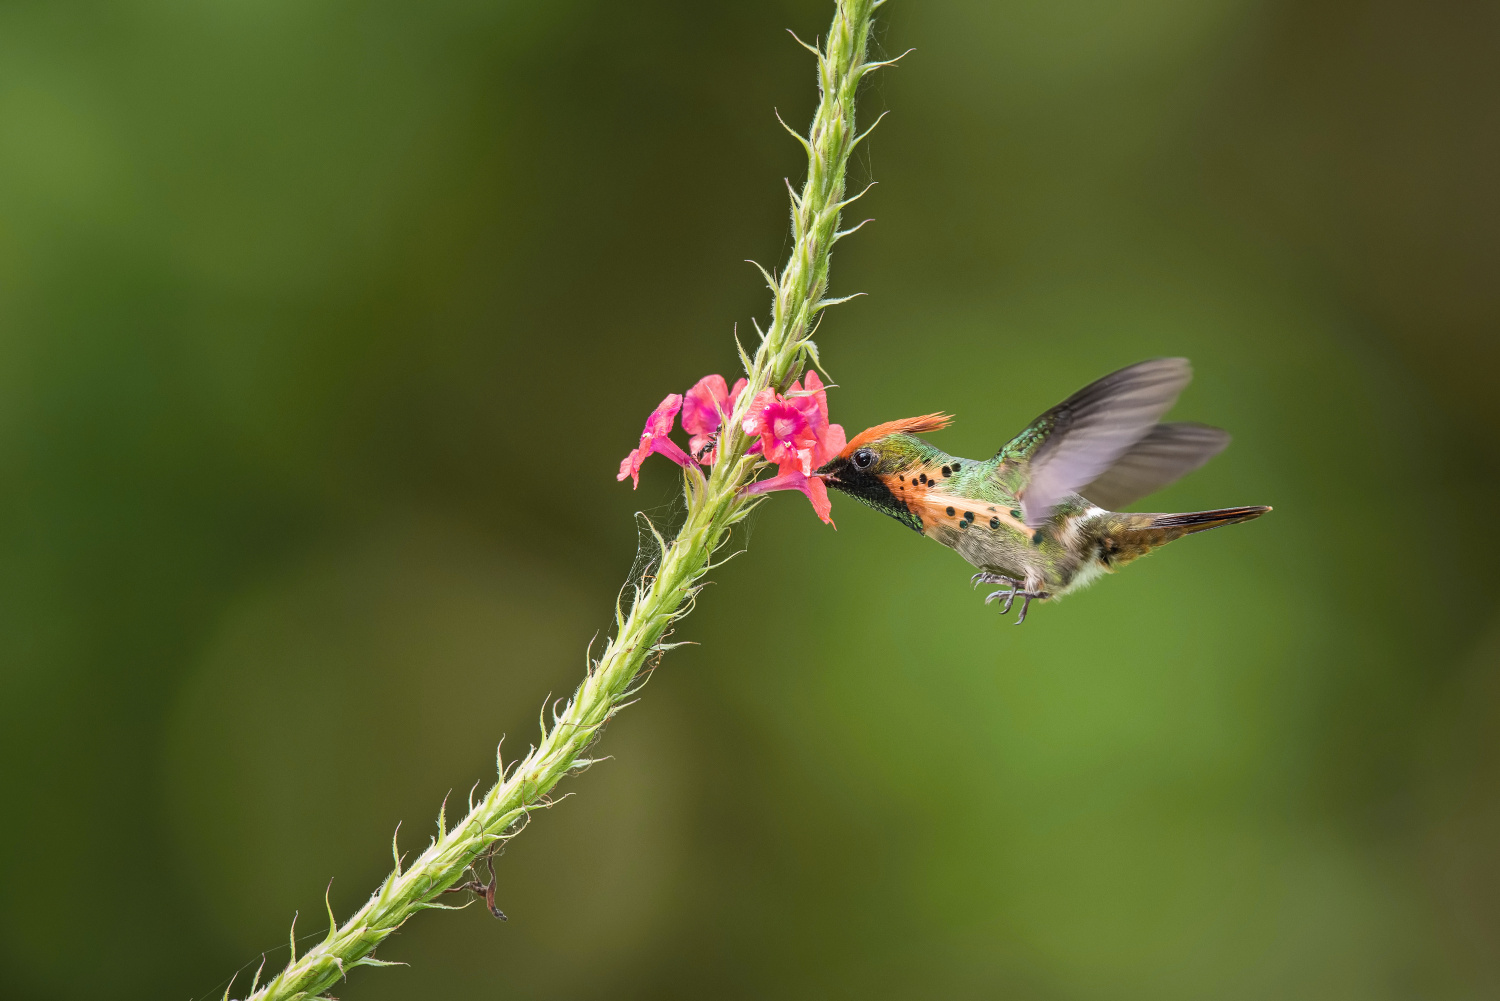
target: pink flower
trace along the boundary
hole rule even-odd
[[[816,441],[816,403],[810,399],[782,397],[769,388],[757,393],[742,424],[746,434],[759,437],[766,460],[782,465],[802,467],[804,473],[811,471],[811,453]]]
[[[829,422],[825,387],[815,371],[809,369],[802,380],[793,384],[784,397],[768,389],[756,395],[743,422],[745,433],[759,437],[765,458],[778,464],[778,475],[748,486],[743,492],[749,495],[784,489],[796,489],[806,494],[822,521],[832,524],[829,514],[831,507],[824,481],[813,474],[813,469],[824,464],[844,449],[846,442],[843,427]]]
[[[741,377],[730,391],[723,376],[712,374],[701,379],[685,396],[682,412],[683,429],[691,435],[688,452],[705,465],[712,465],[717,459],[716,435],[725,417],[732,411],[739,396],[747,385],[747,380]]]
[[[826,391],[816,372],[810,369],[805,376],[806,390],[800,381],[793,384],[784,397],[767,388],[756,395],[743,422],[743,429],[747,434],[760,437],[766,459],[776,463],[784,473],[792,466],[807,475],[842,450],[845,443],[843,428],[829,423]]]
[[[654,452],[662,454],[685,468],[693,468],[692,461],[669,436],[677,415],[683,404],[683,397],[677,393],[667,396],[648,418],[640,438],[640,443],[621,463],[617,479],[622,481],[628,476],[632,478],[634,488],[638,488],[640,468],[645,458]]]

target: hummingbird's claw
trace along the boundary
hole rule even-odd
[[[1008,614],[1014,602],[1015,598],[1019,592],[1013,586],[1009,591],[1004,590],[996,591],[987,596],[985,603],[988,604],[997,599],[1003,599],[1003,604],[1000,610],[1002,614]]]

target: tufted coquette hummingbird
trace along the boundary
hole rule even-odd
[[[1107,375],[1043,414],[987,461],[951,456],[916,435],[945,427],[952,418],[940,413],[883,423],[856,435],[841,453],[816,471],[830,487],[849,495],[950,548],[980,570],[972,582],[1002,584],[985,602],[1003,600],[1002,614],[1020,597],[1018,624],[1024,621],[1031,601],[1063,596],[1181,536],[1253,519],[1272,509],[1264,505],[1185,513],[1121,513],[1115,510],[1158,490],[1199,467],[1226,447],[1231,437],[1221,429],[1194,423],[1158,423],[1192,377],[1187,359],[1169,358],[1144,361]]]

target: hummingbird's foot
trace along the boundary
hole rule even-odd
[[[1011,585],[1010,590],[1002,590],[991,593],[986,599],[986,604],[999,599],[1003,599],[1001,610],[1002,614],[1007,614],[1011,609],[1016,598],[1022,598],[1022,607],[1016,625],[1024,622],[1032,599],[1045,599],[1051,596],[1047,592],[1020,590],[1022,582],[1004,577],[1003,581]]]
[[[1034,599],[1044,600],[1051,596],[1045,592],[1032,592],[1022,591],[1017,594],[1023,598],[1022,607],[1016,623],[1018,625],[1024,622],[1031,602]]]
[[[448,893],[463,892],[467,891],[483,897],[487,907],[495,918],[503,921],[507,920],[507,916],[495,905],[495,894],[497,883],[490,855],[485,855],[484,860],[489,873],[489,879],[487,883],[479,882],[475,871],[476,879],[449,888],[441,892]]]
[[[976,586],[980,583],[990,583],[1008,585],[1008,590],[995,591],[988,595],[985,603],[988,604],[998,599],[1003,599],[1002,614],[1008,614],[1013,606],[1015,599],[1019,597],[1024,601],[1016,624],[1024,623],[1030,602],[1034,599],[1045,599],[1051,596],[1047,592],[1025,590],[1023,581],[1008,576],[986,572],[980,572],[971,577],[971,585]]]

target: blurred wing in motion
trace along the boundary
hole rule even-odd
[[[1101,477],[1122,456],[1150,432],[1191,379],[1191,366],[1185,358],[1166,358],[1142,362],[1106,376],[1078,392],[1039,417],[1001,453],[1008,458],[1028,460],[1028,482],[1020,492],[1023,519],[1033,530],[1046,522],[1058,502]]]
[[[1224,449],[1230,443],[1230,435],[1221,429],[1196,423],[1162,423],[1155,426],[1101,475],[1078,492],[1093,503],[1110,510],[1118,511],[1139,499],[1157,491],[1200,467]]]

